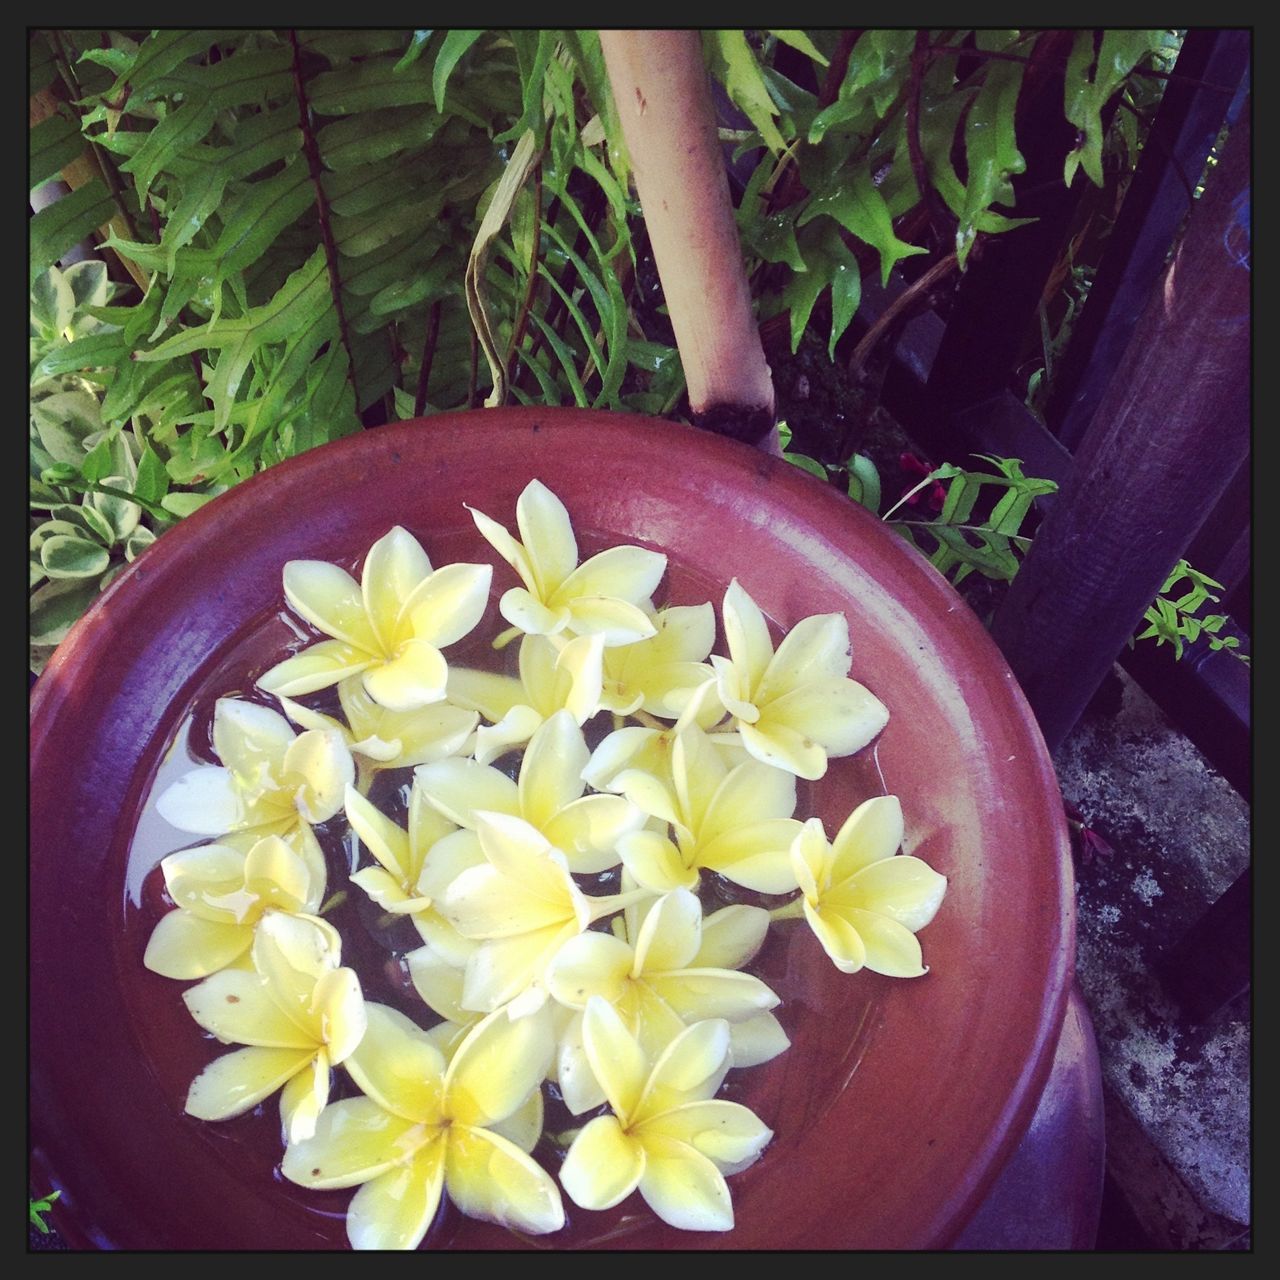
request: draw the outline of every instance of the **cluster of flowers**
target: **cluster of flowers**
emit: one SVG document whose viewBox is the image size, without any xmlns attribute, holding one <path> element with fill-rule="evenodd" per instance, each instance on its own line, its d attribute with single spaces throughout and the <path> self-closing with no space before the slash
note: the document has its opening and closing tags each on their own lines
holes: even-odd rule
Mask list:
<svg viewBox="0 0 1280 1280">
<path fill-rule="evenodd" d="M 766 1062 L 788 1047 L 770 987 L 742 969 L 758 952 L 772 919 L 803 915 L 838 968 L 910 977 L 925 973 L 915 933 L 934 917 L 947 882 L 918 858 L 900 854 L 902 813 L 891 795 L 860 804 L 830 842 L 819 819 L 796 820 L 797 784 L 872 741 L 889 719 L 880 700 L 850 678 L 848 623 L 840 613 L 805 618 L 774 648 L 764 614 L 735 580 L 720 611 L 729 656 L 711 655 L 717 626 L 713 606 L 653 608 L 666 557 L 636 546 L 616 546 L 582 562 L 564 505 L 535 480 L 516 505 L 520 540 L 477 510 L 477 528 L 520 578 L 498 606 L 520 640 L 518 677 L 449 666 L 440 651 L 472 632 L 485 612 L 493 568 L 471 563 L 434 568 L 419 543 L 399 526 L 372 545 L 358 583 L 338 566 L 310 560 L 286 564 L 283 590 L 292 610 L 328 636 L 272 668 L 258 681 L 284 711 L 229 697 L 217 702 L 211 737 L 220 765 L 196 767 L 159 795 L 157 809 L 176 828 L 216 839 L 166 856 L 161 867 L 174 907 L 154 927 L 144 961 L 156 973 L 190 982 L 183 999 L 197 1023 L 224 1043 L 246 1046 L 216 1059 L 191 1084 L 186 1111 L 209 1121 L 242 1114 L 280 1090 L 285 1177 L 307 1188 L 359 1187 L 347 1214 L 348 1237 L 356 1248 L 416 1248 L 446 1192 L 462 1213 L 542 1234 L 564 1226 L 560 1187 L 530 1153 L 543 1134 L 543 1080 L 554 1081 L 570 1113 L 585 1116 L 559 1171 L 560 1186 L 579 1207 L 606 1210 L 637 1190 L 657 1215 L 678 1228 L 722 1232 L 734 1224 L 726 1177 L 754 1163 L 773 1134 L 748 1107 L 716 1096 L 728 1070 Z M 403 957 L 416 990 L 440 1020 L 427 1030 L 396 1009 L 365 999 L 336 929 L 319 914 L 328 890 L 325 859 L 312 827 L 343 814 L 373 860 L 349 878 L 387 913 L 410 918 L 423 944 Z M 704 870 L 759 894 L 799 894 L 776 912 L 739 902 L 705 915 L 697 892 Z M 367 799 L 377 770 L 412 768 L 406 830 Z M 613 712 L 615 730 L 589 750 L 582 726 L 600 711 Z M 295 700 L 336 685 L 343 720 Z M 618 893 L 588 894 L 575 879 L 617 868 Z M 341 1064 L 363 1095 L 330 1102 L 332 1068 Z M 490 763 L 521 748 L 517 772 Z"/>
</svg>

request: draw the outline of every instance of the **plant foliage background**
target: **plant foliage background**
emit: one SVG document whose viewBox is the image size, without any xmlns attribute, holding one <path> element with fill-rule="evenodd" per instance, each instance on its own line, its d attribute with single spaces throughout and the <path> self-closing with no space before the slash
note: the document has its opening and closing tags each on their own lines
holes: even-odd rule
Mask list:
<svg viewBox="0 0 1280 1280">
<path fill-rule="evenodd" d="M 174 522 L 256 470 L 368 425 L 483 403 L 563 404 L 658 414 L 679 413 L 683 382 L 635 200 L 596 33 L 571 30 L 180 30 L 34 31 L 30 45 L 32 192 L 59 178 L 71 191 L 31 216 L 31 631 L 33 671 L 101 588 Z M 1011 180 L 1026 167 L 1014 124 L 1018 96 L 1045 33 L 1032 31 L 713 31 L 702 33 L 737 180 L 740 230 L 762 321 L 782 330 L 793 353 L 807 333 L 832 357 L 858 309 L 866 275 L 885 283 L 896 265 L 917 256 L 962 270 L 980 240 L 1020 225 Z M 1170 30 L 1080 31 L 1070 39 L 1063 113 L 1079 131 L 1062 179 L 1106 185 L 1131 171 L 1145 117 L 1179 42 Z M 973 571 L 1007 581 L 1028 541 L 1022 522 L 1049 482 L 1024 477 L 1016 460 L 989 459 L 991 470 L 938 469 L 927 482 L 947 482 L 944 506 L 920 521 L 899 504 L 898 526 L 957 581 Z M 878 510 L 876 467 L 847 439 L 835 458 L 797 460 Z M 1046 334 L 1043 362 L 1029 384 L 1030 403 L 1043 392 L 1058 335 Z M 102 243 L 99 255 L 67 267 L 68 254 L 86 238 Z M 1104 126 L 1104 112 L 1119 94 L 1130 108 Z M 1076 272 L 1070 310 L 1081 301 L 1088 275 Z"/>
</svg>

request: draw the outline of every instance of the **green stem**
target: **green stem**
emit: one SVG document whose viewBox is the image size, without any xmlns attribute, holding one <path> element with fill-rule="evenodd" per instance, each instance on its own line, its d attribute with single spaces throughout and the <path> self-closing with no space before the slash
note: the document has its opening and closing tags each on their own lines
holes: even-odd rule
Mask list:
<svg viewBox="0 0 1280 1280">
<path fill-rule="evenodd" d="M 804 900 L 802 895 L 769 912 L 771 922 L 792 919 L 798 919 L 803 918 L 803 910 Z"/>
</svg>

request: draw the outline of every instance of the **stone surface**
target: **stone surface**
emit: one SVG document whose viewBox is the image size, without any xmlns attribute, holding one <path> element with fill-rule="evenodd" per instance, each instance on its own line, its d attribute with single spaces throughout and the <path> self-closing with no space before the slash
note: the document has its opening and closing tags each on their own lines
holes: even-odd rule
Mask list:
<svg viewBox="0 0 1280 1280">
<path fill-rule="evenodd" d="M 1238 999 L 1198 1025 L 1185 1016 L 1162 986 L 1155 967 L 1250 862 L 1250 807 L 1118 667 L 1114 675 L 1055 757 L 1065 800 L 1112 846 L 1112 854 L 1080 858 L 1078 867 L 1078 978 L 1092 1014 L 1108 1103 L 1108 1171 L 1158 1248 L 1229 1248 L 1249 1224 L 1250 1019 L 1248 998 Z"/>
</svg>

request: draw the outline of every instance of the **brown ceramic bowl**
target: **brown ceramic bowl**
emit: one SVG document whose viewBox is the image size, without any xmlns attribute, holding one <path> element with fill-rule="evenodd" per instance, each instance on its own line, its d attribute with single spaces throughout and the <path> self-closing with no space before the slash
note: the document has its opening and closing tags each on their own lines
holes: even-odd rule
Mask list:
<svg viewBox="0 0 1280 1280">
<path fill-rule="evenodd" d="M 920 938 L 931 973 L 909 982 L 836 972 L 802 922 L 772 929 L 760 970 L 784 998 L 778 1012 L 794 1043 L 771 1063 L 735 1074 L 734 1096 L 750 1103 L 777 1134 L 759 1163 L 731 1180 L 738 1225 L 730 1237 L 691 1235 L 663 1227 L 636 1196 L 605 1215 L 571 1211 L 567 1230 L 531 1241 L 443 1210 L 426 1244 L 464 1248 L 540 1247 L 925 1249 L 946 1246 L 970 1216 L 1025 1129 L 1050 1066 L 1074 952 L 1070 860 L 1059 791 L 1039 733 L 1009 670 L 970 609 L 917 553 L 863 510 L 793 467 L 753 450 L 664 421 L 583 411 L 518 409 L 451 415 L 373 430 L 302 455 L 241 485 L 188 518 L 119 578 L 65 640 L 33 692 L 31 725 L 31 1122 L 33 1187 L 63 1189 L 57 1221 L 74 1245 L 139 1249 L 344 1248 L 347 1192 L 307 1193 L 282 1180 L 276 1099 L 237 1121 L 208 1125 L 182 1113 L 188 1082 L 222 1048 L 203 1037 L 180 1003 L 182 985 L 145 971 L 141 952 L 157 911 L 154 863 L 166 849 L 135 846 L 135 827 L 165 749 L 194 705 L 243 690 L 293 636 L 281 619 L 283 563 L 297 557 L 355 563 L 396 522 L 418 535 L 434 562 L 496 559 L 463 508 L 464 501 L 512 526 L 517 495 L 536 476 L 567 503 L 584 555 L 616 542 L 639 542 L 669 555 L 666 597 L 679 604 L 719 599 L 735 575 L 782 629 L 815 612 L 846 612 L 853 642 L 853 673 L 889 706 L 892 720 L 872 748 L 833 766 L 803 799 L 834 831 L 856 802 L 883 791 L 901 796 L 908 848 L 950 878 L 945 903 Z M 515 579 L 498 564 L 494 597 Z"/>
</svg>

